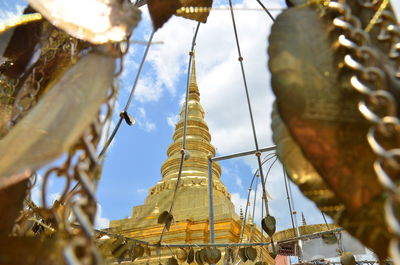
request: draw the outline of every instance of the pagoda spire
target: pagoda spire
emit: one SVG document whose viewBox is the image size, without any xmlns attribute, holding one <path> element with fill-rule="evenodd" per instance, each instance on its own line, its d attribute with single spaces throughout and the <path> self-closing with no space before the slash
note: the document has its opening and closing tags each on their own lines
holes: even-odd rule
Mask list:
<svg viewBox="0 0 400 265">
<path fill-rule="evenodd" d="M 215 156 L 216 152 L 214 147 L 211 143 L 211 136 L 205 118 L 205 114 L 202 106 L 200 102 L 200 93 L 197 85 L 196 78 L 195 59 L 193 58 L 191 64 L 191 69 L 188 81 L 189 86 L 186 133 L 186 140 L 185 151 L 189 152 L 189 158 L 183 161 L 179 184 L 179 188 L 174 196 L 181 162 L 181 153 L 183 140 L 185 116 L 185 105 L 181 108 L 179 121 L 176 125 L 172 139 L 172 143 L 167 150 L 167 158 L 161 167 L 161 178 L 156 185 L 149 189 L 149 193 L 143 205 L 135 207 L 132 213 L 132 218 L 143 226 L 152 222 L 153 218 L 152 212 L 158 204 L 160 212 L 167 211 L 170 209 L 173 197 L 175 200 L 175 206 L 172 213 L 175 221 L 191 219 L 196 220 L 205 220 L 208 216 L 208 159 Z M 212 162 L 212 170 L 214 197 L 215 221 L 219 218 L 237 217 L 226 186 L 220 181 L 221 171 L 221 166 L 216 162 Z"/>
<path fill-rule="evenodd" d="M 189 88 L 186 143 L 186 149 L 190 154 L 190 159 L 184 161 L 181 178 L 184 179 L 189 177 L 192 179 L 197 177 L 202 179 L 207 177 L 208 173 L 208 156 L 215 156 L 216 152 L 214 147 L 211 143 L 211 136 L 209 132 L 209 129 L 204 119 L 205 115 L 203 108 L 200 102 L 200 94 L 196 79 L 196 73 L 195 58 L 193 53 L 191 68 L 191 73 L 189 79 Z M 163 180 L 174 179 L 177 177 L 179 171 L 180 159 L 180 151 L 182 148 L 185 109 L 185 105 L 183 105 L 180 114 L 180 119 L 176 125 L 174 134 L 173 135 L 173 142 L 169 147 L 167 151 L 168 158 L 161 167 L 161 172 Z M 219 179 L 221 173 L 221 169 L 219 163 L 213 163 L 213 176 Z"/>
</svg>

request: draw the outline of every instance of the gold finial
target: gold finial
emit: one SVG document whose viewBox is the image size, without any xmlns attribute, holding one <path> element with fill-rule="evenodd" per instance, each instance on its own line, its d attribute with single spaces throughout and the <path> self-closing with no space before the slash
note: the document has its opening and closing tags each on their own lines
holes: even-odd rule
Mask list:
<svg viewBox="0 0 400 265">
<path fill-rule="evenodd" d="M 196 74 L 196 70 L 195 53 L 196 52 L 192 51 L 189 53 L 191 57 L 192 55 L 191 66 L 191 70 L 189 80 L 189 99 L 194 99 L 198 101 L 200 100 L 199 96 L 200 96 L 199 90 L 197 85 Z"/>
<path fill-rule="evenodd" d="M 192 57 L 191 68 L 191 72 L 189 82 L 190 85 L 195 84 L 196 84 L 197 87 L 196 75 L 195 60 L 195 52 L 193 51 L 194 52 L 190 52 L 190 54 Z"/>
</svg>

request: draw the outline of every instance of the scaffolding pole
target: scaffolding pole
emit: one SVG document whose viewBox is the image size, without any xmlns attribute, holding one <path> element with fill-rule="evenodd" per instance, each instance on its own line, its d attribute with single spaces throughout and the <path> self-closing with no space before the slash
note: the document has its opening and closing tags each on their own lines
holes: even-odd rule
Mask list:
<svg viewBox="0 0 400 265">
<path fill-rule="evenodd" d="M 250 151 L 238 153 L 222 156 L 211 158 L 212 161 L 220 161 L 229 159 L 234 158 L 250 155 L 256 154 L 257 150 L 253 150 L 251 151 Z M 273 147 L 268 147 L 260 149 L 258 151 L 262 153 L 265 152 L 276 150 L 276 146 L 271 146 Z"/>
</svg>

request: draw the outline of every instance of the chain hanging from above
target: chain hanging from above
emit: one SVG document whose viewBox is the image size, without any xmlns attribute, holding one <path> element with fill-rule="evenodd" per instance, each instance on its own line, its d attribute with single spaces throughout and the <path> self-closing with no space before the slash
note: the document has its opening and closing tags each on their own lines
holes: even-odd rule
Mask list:
<svg viewBox="0 0 400 265">
<path fill-rule="evenodd" d="M 389 254 L 395 261 L 394 245 L 398 245 L 396 220 L 393 206 L 398 205 L 395 201 L 394 188 L 399 168 L 397 160 L 398 140 L 398 89 L 400 84 L 396 77 L 398 68 L 395 58 L 391 53 L 398 40 L 394 32 L 394 16 L 389 7 L 382 11 L 382 6 L 385 1 L 352 1 L 322 1 L 306 4 L 300 4 L 301 8 L 293 8 L 286 11 L 278 17 L 272 31 L 269 50 L 273 89 L 277 97 L 277 104 L 273 114 L 274 139 L 278 146 L 278 156 L 288 170 L 289 175 L 306 196 L 315 201 L 321 210 L 334 218 L 335 222 L 342 226 L 383 259 Z M 374 25 L 369 33 L 364 30 L 369 24 Z M 393 35 L 384 37 L 390 28 Z M 375 16 L 379 12 L 383 12 L 381 16 Z"/>
</svg>

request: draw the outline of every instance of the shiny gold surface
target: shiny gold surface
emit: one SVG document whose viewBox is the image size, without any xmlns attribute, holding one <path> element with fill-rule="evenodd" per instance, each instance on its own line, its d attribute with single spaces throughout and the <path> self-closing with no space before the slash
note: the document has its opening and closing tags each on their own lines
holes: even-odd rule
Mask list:
<svg viewBox="0 0 400 265">
<path fill-rule="evenodd" d="M 370 126 L 361 115 L 358 109 L 361 96 L 352 89 L 345 73 L 336 65 L 343 60 L 341 50 L 333 50 L 334 42 L 338 37 L 336 32 L 330 29 L 331 25 L 330 17 L 321 18 L 320 14 L 312 8 L 297 9 L 293 8 L 285 11 L 279 15 L 271 30 L 269 52 L 270 58 L 269 65 L 272 75 L 272 87 L 277 97 L 276 110 L 273 117 L 273 132 L 279 158 L 285 166 L 292 180 L 297 184 L 304 194 L 315 202 L 320 209 L 328 214 L 341 226 L 366 246 L 372 249 L 381 258 L 387 258 L 387 247 L 391 237 L 384 221 L 383 203 L 384 197 L 383 188 L 376 177 L 373 166 L 376 156 L 369 145 L 366 136 Z M 384 62 L 386 56 L 376 51 Z M 387 82 L 390 90 L 395 86 Z"/>
<path fill-rule="evenodd" d="M 338 228 L 338 226 L 330 224 L 328 229 L 327 224 L 316 224 L 312 225 L 298 226 L 300 236 L 321 232 L 333 229 Z M 290 239 L 296 237 L 293 227 L 289 229 L 283 230 L 275 233 L 273 237 L 274 241 L 280 241 Z"/>
<path fill-rule="evenodd" d="M 175 223 L 172 223 L 170 230 L 163 237 L 163 243 L 209 243 L 209 217 L 207 179 L 208 175 L 208 156 L 215 156 L 215 148 L 210 144 L 211 136 L 204 118 L 204 111 L 200 103 L 200 95 L 196 80 L 195 63 L 193 59 L 192 71 L 190 78 L 187 126 L 187 135 L 186 148 L 190 153 L 190 158 L 184 161 L 180 184 L 173 212 Z M 111 221 L 109 231 L 153 243 L 158 242 L 164 226 L 157 223 L 159 214 L 169 209 L 176 183 L 180 162 L 180 152 L 182 148 L 182 142 L 184 122 L 184 108 L 183 106 L 173 136 L 173 142 L 167 150 L 167 158 L 161 168 L 162 179 L 151 189 L 143 205 L 134 207 L 131 217 L 120 220 Z M 235 243 L 239 241 L 241 230 L 241 221 L 235 212 L 234 207 L 230 199 L 230 195 L 225 186 L 220 180 L 221 168 L 218 163 L 213 163 L 212 173 L 213 177 L 214 201 L 214 221 L 215 241 L 222 243 Z M 158 264 L 160 260 L 163 265 L 171 255 L 171 250 L 162 248 L 159 256 L 154 254 L 149 258 L 136 259 L 134 264 Z M 244 235 L 245 243 L 249 235 L 251 226 L 254 226 L 252 242 L 261 241 L 261 230 L 253 224 L 247 224 Z M 263 253 L 263 260 L 270 264 L 275 263 L 265 249 Z M 224 256 L 225 249 L 219 248 Z M 223 264 L 223 258 L 218 263 Z"/>
</svg>

